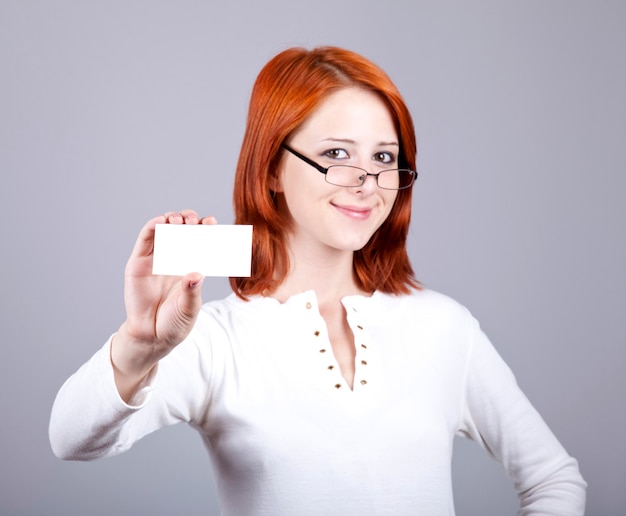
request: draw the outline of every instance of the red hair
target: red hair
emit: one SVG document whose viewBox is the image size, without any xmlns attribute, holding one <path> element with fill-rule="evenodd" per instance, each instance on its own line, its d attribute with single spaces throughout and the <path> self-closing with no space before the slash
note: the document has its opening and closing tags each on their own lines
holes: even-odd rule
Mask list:
<svg viewBox="0 0 626 516">
<path fill-rule="evenodd" d="M 286 241 L 286 222 L 278 209 L 270 186 L 283 154 L 281 146 L 327 96 L 340 89 L 356 86 L 376 92 L 387 105 L 396 128 L 400 144 L 399 167 L 415 170 L 416 160 L 416 139 L 411 115 L 399 92 L 385 72 L 368 60 L 353 52 L 334 47 L 322 47 L 311 50 L 294 48 L 283 51 L 268 62 L 259 74 L 252 91 L 246 128 L 236 172 L 233 199 L 236 224 L 253 224 L 253 244 L 252 273 L 250 278 L 229 278 L 234 292 L 242 298 L 272 290 L 282 283 L 288 271 L 289 263 Z M 356 283 L 367 292 L 378 291 L 395 294 L 408 293 L 412 287 L 419 288 L 408 257 L 406 244 L 411 212 L 412 188 L 400 190 L 389 216 L 364 247 L 354 252 L 353 267 Z"/>
</svg>

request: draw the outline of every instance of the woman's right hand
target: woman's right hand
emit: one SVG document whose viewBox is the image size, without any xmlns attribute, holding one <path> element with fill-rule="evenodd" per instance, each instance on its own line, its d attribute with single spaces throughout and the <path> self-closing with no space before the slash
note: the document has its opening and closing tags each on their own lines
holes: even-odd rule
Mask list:
<svg viewBox="0 0 626 516">
<path fill-rule="evenodd" d="M 195 211 L 185 210 L 179 213 L 170 212 L 152 219 L 141 230 L 126 266 L 124 296 L 127 318 L 114 337 L 111 347 L 111 358 L 115 374 L 115 381 L 121 396 L 126 402 L 130 399 L 141 381 L 155 365 L 188 335 L 192 328 L 202 305 L 201 290 L 203 276 L 198 273 L 190 273 L 183 277 L 163 276 L 152 275 L 152 270 L 155 226 L 162 223 L 179 224 L 216 224 L 215 218 L 211 217 L 199 218 Z"/>
</svg>

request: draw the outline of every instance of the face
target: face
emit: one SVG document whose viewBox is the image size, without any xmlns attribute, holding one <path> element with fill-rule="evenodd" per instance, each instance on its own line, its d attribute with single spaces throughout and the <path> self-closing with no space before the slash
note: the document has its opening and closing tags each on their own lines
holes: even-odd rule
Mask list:
<svg viewBox="0 0 626 516">
<path fill-rule="evenodd" d="M 285 150 L 274 189 L 282 194 L 279 200 L 282 209 L 290 220 L 289 245 L 306 252 L 331 252 L 350 253 L 363 247 L 389 215 L 398 191 L 378 189 L 375 177 L 368 176 L 363 185 L 356 187 L 340 187 L 327 183 L 324 174 Z M 350 87 L 336 92 L 327 98 L 298 129 L 286 143 L 297 151 L 325 167 L 333 165 L 350 165 L 360 167 L 372 173 L 398 167 L 399 141 L 392 118 L 384 102 L 374 93 L 360 88 Z"/>
</svg>

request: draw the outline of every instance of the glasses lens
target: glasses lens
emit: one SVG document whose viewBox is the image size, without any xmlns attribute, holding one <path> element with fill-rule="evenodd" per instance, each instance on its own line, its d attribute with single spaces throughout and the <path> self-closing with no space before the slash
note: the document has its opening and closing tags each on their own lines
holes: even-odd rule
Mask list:
<svg viewBox="0 0 626 516">
<path fill-rule="evenodd" d="M 326 181 L 334 185 L 339 186 L 350 187 L 359 186 L 363 184 L 362 176 L 366 174 L 366 172 L 360 168 L 348 166 L 332 166 L 328 168 L 326 175 Z"/>
<path fill-rule="evenodd" d="M 326 177 L 326 181 L 331 184 L 338 186 L 349 187 L 355 187 L 363 184 L 367 172 L 361 168 L 348 166 L 332 166 L 327 169 Z M 394 169 L 384 171 L 377 174 L 377 184 L 381 189 L 396 190 L 409 187 L 413 183 L 414 177 L 412 171 L 405 169 Z"/>
<path fill-rule="evenodd" d="M 413 183 L 414 175 L 409 169 L 399 169 L 397 170 L 389 170 L 381 172 L 378 176 L 378 186 L 381 188 L 394 190 L 407 188 Z"/>
<path fill-rule="evenodd" d="M 381 172 L 378 176 L 378 185 L 380 188 L 387 189 L 395 190 L 401 188 L 402 186 L 400 181 L 401 177 L 400 170 L 388 170 Z"/>
</svg>

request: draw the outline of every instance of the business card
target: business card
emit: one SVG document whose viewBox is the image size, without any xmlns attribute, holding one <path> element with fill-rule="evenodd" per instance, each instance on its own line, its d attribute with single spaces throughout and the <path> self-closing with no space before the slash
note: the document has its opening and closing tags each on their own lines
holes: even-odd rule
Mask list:
<svg viewBox="0 0 626 516">
<path fill-rule="evenodd" d="M 242 277 L 249 277 L 251 272 L 252 236 L 252 225 L 244 225 L 196 224 L 192 225 L 180 224 L 157 224 L 155 228 L 153 264 L 153 274 L 181 276 L 191 272 L 198 272 L 205 276 Z"/>
</svg>

